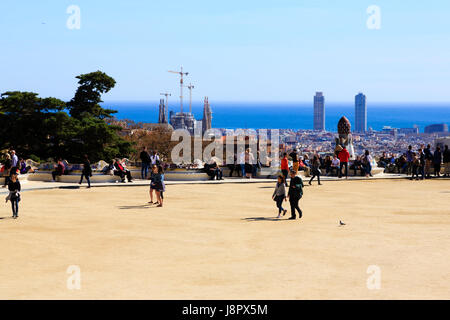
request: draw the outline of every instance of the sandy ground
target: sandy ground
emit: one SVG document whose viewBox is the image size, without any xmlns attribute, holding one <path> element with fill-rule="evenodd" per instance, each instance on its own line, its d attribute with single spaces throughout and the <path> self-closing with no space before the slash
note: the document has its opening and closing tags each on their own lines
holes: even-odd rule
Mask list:
<svg viewBox="0 0 450 320">
<path fill-rule="evenodd" d="M 301 202 L 305 218 L 296 221 L 276 220 L 275 205 L 271 198 L 273 184 L 180 185 L 168 187 L 165 208 L 146 206 L 148 189 L 144 187 L 121 188 L 117 187 L 73 190 L 32 191 L 23 193 L 19 220 L 10 219 L 9 203 L 0 208 L 0 299 L 305 299 L 450 299 L 450 180 L 415 182 L 402 180 L 329 182 L 322 186 L 305 187 L 305 195 Z M 81 290 L 67 289 L 68 268 L 72 265 L 79 266 L 81 273 Z M 369 290 L 367 286 L 367 268 L 372 265 L 379 267 L 381 289 Z M 338 220 L 344 221 L 347 226 L 338 226 Z"/>
</svg>

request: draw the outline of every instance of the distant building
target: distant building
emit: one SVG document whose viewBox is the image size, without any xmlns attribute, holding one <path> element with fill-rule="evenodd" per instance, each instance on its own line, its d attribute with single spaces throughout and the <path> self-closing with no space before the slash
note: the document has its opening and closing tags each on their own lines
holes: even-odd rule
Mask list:
<svg viewBox="0 0 450 320">
<path fill-rule="evenodd" d="M 426 127 L 425 128 L 425 133 L 429 134 L 438 133 L 445 133 L 449 131 L 448 129 L 448 125 L 446 124 L 432 124 L 434 125 L 430 125 Z"/>
<path fill-rule="evenodd" d="M 204 102 L 203 116 L 202 123 L 202 130 L 203 134 L 206 130 L 208 130 L 212 128 L 212 113 L 209 102 L 208 97 L 205 97 Z"/>
<path fill-rule="evenodd" d="M 400 134 L 409 135 L 418 135 L 419 133 L 419 128 L 417 127 L 413 128 L 402 128 L 398 129 L 398 133 Z"/>
<path fill-rule="evenodd" d="M 160 99 L 159 112 L 159 114 L 158 123 L 162 124 L 166 124 L 168 123 L 167 114 L 167 107 L 165 104 L 164 99 Z"/>
<path fill-rule="evenodd" d="M 364 94 L 360 93 L 359 94 L 355 96 L 355 132 L 364 133 L 367 131 L 367 114 L 366 97 Z"/>
<path fill-rule="evenodd" d="M 319 131 L 325 131 L 325 99 L 322 92 L 316 92 L 316 94 L 314 97 L 314 127 L 313 125 L 314 130 Z"/>
<path fill-rule="evenodd" d="M 202 120 L 196 120 L 193 114 L 189 112 L 187 113 L 183 112 L 179 112 L 175 113 L 172 110 L 170 113 L 170 123 L 174 129 L 184 129 L 188 131 L 193 136 L 197 129 L 201 124 L 203 134 L 207 130 L 212 128 L 212 113 L 208 98 L 207 96 L 204 101 L 203 118 Z"/>
</svg>

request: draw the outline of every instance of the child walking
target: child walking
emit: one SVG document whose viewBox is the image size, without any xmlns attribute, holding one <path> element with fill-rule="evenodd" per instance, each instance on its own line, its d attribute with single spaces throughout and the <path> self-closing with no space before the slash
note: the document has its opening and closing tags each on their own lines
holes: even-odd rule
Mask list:
<svg viewBox="0 0 450 320">
<path fill-rule="evenodd" d="M 285 179 L 283 175 L 279 175 L 277 183 L 273 194 L 272 197 L 273 200 L 276 201 L 276 205 L 279 210 L 278 217 L 276 218 L 280 218 L 281 214 L 282 212 L 284 217 L 285 213 L 286 215 L 287 210 L 283 209 L 282 204 L 284 199 L 285 200 L 286 200 L 286 196 Z"/>
<path fill-rule="evenodd" d="M 21 199 L 20 198 L 21 185 L 18 179 L 17 172 L 12 172 L 14 173 L 11 173 L 10 179 L 8 183 L 8 187 L 9 193 L 7 197 L 6 198 L 6 202 L 11 201 L 12 211 L 13 215 L 13 219 L 17 219 L 18 217 L 19 203 Z"/>
</svg>

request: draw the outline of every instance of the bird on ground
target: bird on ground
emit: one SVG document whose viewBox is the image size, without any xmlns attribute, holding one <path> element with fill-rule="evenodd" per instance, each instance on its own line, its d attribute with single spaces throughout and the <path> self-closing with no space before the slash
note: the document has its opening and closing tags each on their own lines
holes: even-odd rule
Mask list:
<svg viewBox="0 0 450 320">
<path fill-rule="evenodd" d="M 340 220 L 339 223 L 340 227 L 341 226 L 347 225 Z"/>
</svg>

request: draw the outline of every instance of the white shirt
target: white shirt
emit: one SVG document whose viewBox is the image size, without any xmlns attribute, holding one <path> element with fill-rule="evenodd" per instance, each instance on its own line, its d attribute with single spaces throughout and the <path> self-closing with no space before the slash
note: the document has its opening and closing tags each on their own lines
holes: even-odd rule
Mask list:
<svg viewBox="0 0 450 320">
<path fill-rule="evenodd" d="M 337 159 L 333 159 L 332 162 L 332 166 L 334 167 L 338 167 L 340 164 L 340 160 L 336 158 Z"/>
<path fill-rule="evenodd" d="M 16 154 L 15 153 L 12 157 L 11 161 L 11 165 L 12 167 L 16 167 L 18 163 L 18 158 Z"/>
<path fill-rule="evenodd" d="M 156 165 L 158 163 L 156 162 L 160 160 L 160 159 L 158 155 L 154 155 L 153 157 L 153 154 L 150 158 L 151 162 L 152 165 Z"/>
</svg>

